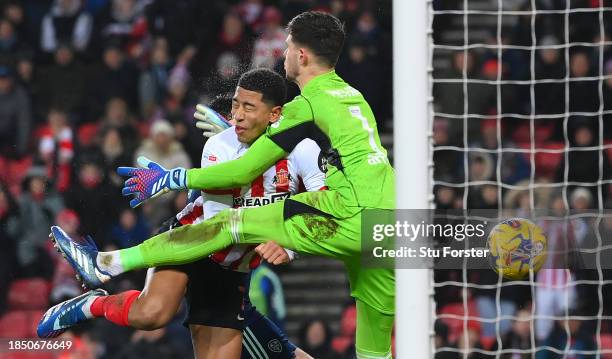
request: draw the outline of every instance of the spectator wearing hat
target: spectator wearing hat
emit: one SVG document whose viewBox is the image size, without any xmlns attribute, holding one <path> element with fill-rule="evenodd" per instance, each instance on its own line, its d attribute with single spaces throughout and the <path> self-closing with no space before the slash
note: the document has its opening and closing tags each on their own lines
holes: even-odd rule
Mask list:
<svg viewBox="0 0 612 359">
<path fill-rule="evenodd" d="M 88 47 L 92 33 L 93 21 L 92 17 L 82 9 L 82 2 L 79 0 L 56 0 L 50 10 L 44 17 L 42 21 L 40 40 L 40 46 L 42 51 L 48 53 L 54 53 L 62 43 L 69 44 L 79 53 L 85 52 Z"/>
<path fill-rule="evenodd" d="M 52 264 L 49 256 L 45 249 L 47 244 L 49 227 L 54 224 L 56 216 L 64 207 L 64 202 L 50 184 L 48 179 L 47 172 L 44 166 L 35 165 L 29 169 L 23 182 L 23 191 L 19 199 L 19 222 L 17 232 L 19 236 L 17 243 L 17 259 L 24 276 L 37 276 L 49 278 L 53 272 Z"/>
<path fill-rule="evenodd" d="M 176 140 L 173 126 L 167 120 L 158 120 L 152 125 L 149 136 L 135 152 L 134 163 L 139 156 L 144 156 L 166 168 L 182 167 L 187 168 L 191 168 L 191 162 L 181 143 Z M 160 223 L 171 215 L 176 214 L 170 211 L 173 196 L 161 196 L 151 202 L 150 211 L 146 213 L 146 217 L 149 223 Z"/>
<path fill-rule="evenodd" d="M 19 157 L 27 153 L 28 144 L 32 122 L 30 107 L 30 100 L 27 94 L 22 87 L 15 83 L 13 71 L 10 67 L 0 65 L 0 156 L 11 157 Z"/>
</svg>

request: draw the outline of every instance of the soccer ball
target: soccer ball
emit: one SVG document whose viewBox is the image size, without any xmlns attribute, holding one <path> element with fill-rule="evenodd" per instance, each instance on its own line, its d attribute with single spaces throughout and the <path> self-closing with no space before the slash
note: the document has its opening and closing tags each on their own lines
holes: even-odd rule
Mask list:
<svg viewBox="0 0 612 359">
<path fill-rule="evenodd" d="M 487 241 L 489 252 L 488 260 L 494 270 L 506 278 L 515 280 L 525 278 L 529 273 L 531 268 L 535 273 L 541 268 L 546 259 L 547 239 L 540 227 L 527 219 L 519 218 L 513 218 L 504 221 L 496 225 L 490 232 Z"/>
</svg>

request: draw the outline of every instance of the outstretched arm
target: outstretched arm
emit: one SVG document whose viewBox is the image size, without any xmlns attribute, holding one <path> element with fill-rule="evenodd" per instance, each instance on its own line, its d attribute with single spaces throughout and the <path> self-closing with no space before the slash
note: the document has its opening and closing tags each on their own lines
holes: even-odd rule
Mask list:
<svg viewBox="0 0 612 359">
<path fill-rule="evenodd" d="M 129 205 L 134 209 L 148 199 L 156 197 L 172 190 L 197 189 L 225 189 L 238 187 L 248 184 L 264 172 L 273 164 L 286 155 L 285 151 L 266 136 L 261 136 L 245 153 L 241 158 L 204 168 L 186 170 L 182 168 L 165 169 L 158 164 L 143 157 L 138 158 L 138 164 L 145 168 L 119 167 L 117 171 L 119 175 L 131 177 L 125 182 L 122 192 L 124 196 L 134 195 Z"/>
<path fill-rule="evenodd" d="M 262 136 L 254 142 L 241 158 L 211 166 L 204 168 L 191 169 L 187 171 L 186 187 L 192 189 L 223 189 L 239 187 L 248 184 L 264 172 L 279 160 L 286 156 L 287 153 L 266 136 Z"/>
</svg>

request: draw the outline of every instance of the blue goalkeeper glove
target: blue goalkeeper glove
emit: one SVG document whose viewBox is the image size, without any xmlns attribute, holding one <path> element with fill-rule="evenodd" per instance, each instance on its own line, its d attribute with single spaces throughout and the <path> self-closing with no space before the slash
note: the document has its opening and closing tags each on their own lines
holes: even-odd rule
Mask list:
<svg viewBox="0 0 612 359">
<path fill-rule="evenodd" d="M 209 138 L 217 134 L 230 127 L 232 125 L 227 121 L 218 113 L 209 107 L 199 104 L 196 107 L 196 111 L 193 116 L 196 120 L 196 127 L 203 131 L 203 136 Z"/>
<path fill-rule="evenodd" d="M 134 209 L 148 199 L 153 198 L 173 190 L 182 190 L 187 188 L 187 180 L 186 169 L 179 167 L 168 170 L 156 163 L 142 156 L 137 159 L 138 165 L 144 168 L 124 167 L 119 167 L 116 172 L 122 176 L 126 176 L 131 177 L 126 180 L 121 194 L 125 196 L 135 195 L 130 201 L 130 206 Z"/>
</svg>

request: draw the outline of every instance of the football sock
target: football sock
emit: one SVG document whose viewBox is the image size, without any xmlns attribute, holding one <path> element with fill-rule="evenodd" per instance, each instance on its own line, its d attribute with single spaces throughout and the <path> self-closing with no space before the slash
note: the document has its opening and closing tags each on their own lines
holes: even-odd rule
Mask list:
<svg viewBox="0 0 612 359">
<path fill-rule="evenodd" d="M 128 326 L 128 316 L 132 303 L 137 299 L 141 292 L 137 290 L 132 290 L 113 295 L 96 297 L 91 304 L 90 309 L 92 317 L 104 317 L 112 323 L 122 326 Z"/>
</svg>

